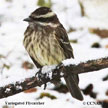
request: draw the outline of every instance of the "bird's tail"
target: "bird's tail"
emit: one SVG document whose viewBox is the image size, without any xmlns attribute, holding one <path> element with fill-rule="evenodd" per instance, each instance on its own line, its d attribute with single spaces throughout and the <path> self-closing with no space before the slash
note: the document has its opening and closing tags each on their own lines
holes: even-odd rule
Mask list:
<svg viewBox="0 0 108 108">
<path fill-rule="evenodd" d="M 79 80 L 78 75 L 72 74 L 68 75 L 67 74 L 64 78 L 66 82 L 68 88 L 70 92 L 73 97 L 79 100 L 83 100 L 83 96 L 82 96 L 79 86 L 78 88 L 78 84 Z M 66 73 L 65 72 L 65 74 L 66 74 Z"/>
</svg>

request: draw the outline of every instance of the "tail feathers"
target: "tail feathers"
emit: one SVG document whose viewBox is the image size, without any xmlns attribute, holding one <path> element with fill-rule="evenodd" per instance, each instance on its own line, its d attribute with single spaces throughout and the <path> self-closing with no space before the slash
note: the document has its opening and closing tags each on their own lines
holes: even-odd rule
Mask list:
<svg viewBox="0 0 108 108">
<path fill-rule="evenodd" d="M 78 86 L 78 82 L 79 78 L 78 80 L 78 75 L 72 75 L 74 74 L 64 77 L 68 88 L 70 92 L 73 97 L 79 100 L 83 100 L 83 96 L 82 95 L 79 87 Z"/>
</svg>

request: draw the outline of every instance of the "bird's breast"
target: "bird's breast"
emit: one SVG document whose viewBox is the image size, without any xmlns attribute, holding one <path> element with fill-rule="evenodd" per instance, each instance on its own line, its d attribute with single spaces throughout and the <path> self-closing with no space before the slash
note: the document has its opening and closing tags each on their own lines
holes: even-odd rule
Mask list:
<svg viewBox="0 0 108 108">
<path fill-rule="evenodd" d="M 45 30 L 41 31 L 43 30 L 39 30 L 37 31 L 33 31 L 29 36 L 25 36 L 24 41 L 24 45 L 26 49 L 30 56 L 32 56 L 39 64 L 43 66 L 46 65 L 55 65 L 61 63 L 61 61 L 65 59 L 64 53 L 63 50 L 60 45 L 55 36 L 55 32 L 54 31 L 52 32 L 46 32 Z"/>
<path fill-rule="evenodd" d="M 39 64 L 43 66 L 46 65 L 50 65 L 59 64 L 62 60 L 66 59 L 65 58 L 63 50 L 59 44 L 55 37 L 55 33 L 54 32 L 50 33 L 46 34 L 48 33 L 45 33 L 45 31 L 41 32 L 36 32 L 34 36 L 34 39 L 32 40 L 33 42 L 33 48 L 35 56 L 36 62 L 37 60 Z"/>
</svg>

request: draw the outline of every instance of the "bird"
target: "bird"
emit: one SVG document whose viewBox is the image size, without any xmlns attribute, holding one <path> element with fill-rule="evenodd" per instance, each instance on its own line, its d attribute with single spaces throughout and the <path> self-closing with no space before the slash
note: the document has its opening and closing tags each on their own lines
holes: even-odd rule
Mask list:
<svg viewBox="0 0 108 108">
<path fill-rule="evenodd" d="M 29 17 L 24 19 L 24 21 L 28 22 L 28 26 L 24 33 L 24 35 L 23 44 L 29 55 L 36 66 L 38 68 L 42 68 L 43 66 L 58 65 L 64 60 L 74 58 L 73 51 L 72 47 L 71 47 L 67 33 L 65 29 L 61 23 L 60 22 L 56 14 L 50 8 L 46 7 L 39 7 L 29 15 Z M 83 100 L 83 97 L 80 89 L 78 86 L 79 78 L 77 74 L 71 74 L 71 71 L 69 75 L 67 74 L 70 72 L 66 72 L 66 76 L 64 76 L 64 78 L 66 82 L 67 87 L 69 90 L 72 96 L 73 97 L 81 101 Z"/>
</svg>

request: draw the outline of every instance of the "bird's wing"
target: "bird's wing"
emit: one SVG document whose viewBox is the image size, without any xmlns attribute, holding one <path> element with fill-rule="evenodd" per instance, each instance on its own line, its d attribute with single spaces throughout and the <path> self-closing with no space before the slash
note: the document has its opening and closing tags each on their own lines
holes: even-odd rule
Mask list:
<svg viewBox="0 0 108 108">
<path fill-rule="evenodd" d="M 66 32 L 66 31 L 62 25 L 60 25 L 60 26 L 56 28 L 56 33 L 55 31 L 56 35 L 56 38 L 57 40 L 64 52 L 65 56 L 67 59 L 72 57 L 73 58 L 74 58 L 73 51 L 73 50 L 70 44 L 67 33 Z"/>
<path fill-rule="evenodd" d="M 36 66 L 38 68 L 42 68 L 42 66 L 31 56 L 30 56 L 32 60 Z"/>
<path fill-rule="evenodd" d="M 64 52 L 66 59 L 71 58 L 71 57 L 74 58 L 73 53 L 72 47 L 71 46 L 66 32 L 63 26 L 62 25 L 56 29 L 56 39 L 62 48 Z M 78 75 L 71 74 L 71 71 L 70 73 L 71 70 L 66 70 L 68 71 L 64 72 L 66 76 L 66 78 L 64 75 L 64 78 L 66 82 L 68 88 L 72 96 L 77 99 L 82 100 L 83 100 L 83 96 L 82 95 L 79 86 L 78 88 L 78 84 L 79 80 Z"/>
</svg>

